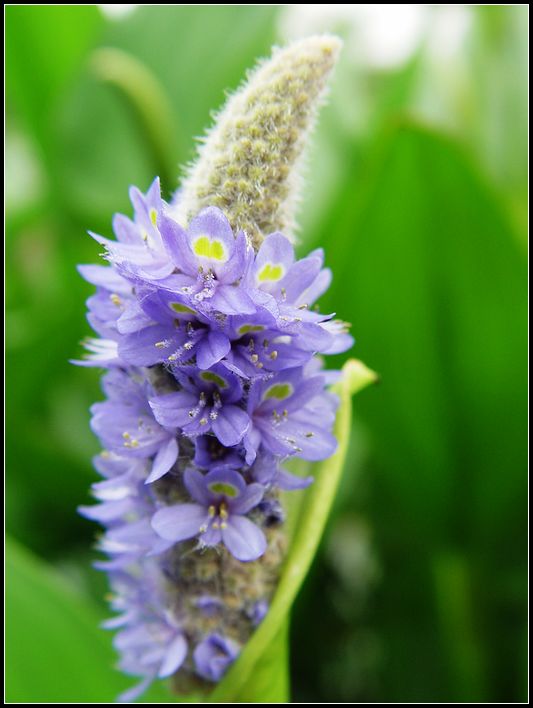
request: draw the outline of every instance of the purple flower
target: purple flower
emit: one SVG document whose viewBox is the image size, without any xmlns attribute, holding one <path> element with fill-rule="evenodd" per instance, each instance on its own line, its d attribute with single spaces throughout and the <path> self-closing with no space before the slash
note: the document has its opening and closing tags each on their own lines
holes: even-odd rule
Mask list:
<svg viewBox="0 0 533 708">
<path fill-rule="evenodd" d="M 182 304 L 194 310 L 200 309 L 204 314 L 218 312 L 224 314 L 253 313 L 257 310 L 250 296 L 240 282 L 253 255 L 253 250 L 248 244 L 245 234 L 240 231 L 235 238 L 229 223 L 221 210 L 215 207 L 208 207 L 192 220 L 186 231 L 167 214 L 163 213 L 158 222 L 161 234 L 174 265 L 181 275 L 168 278 L 163 285 L 180 295 Z"/>
<path fill-rule="evenodd" d="M 264 491 L 262 485 L 254 483 L 247 485 L 240 473 L 229 469 L 219 469 L 211 472 L 204 476 L 198 471 L 190 468 L 185 471 L 184 479 L 187 490 L 196 503 L 187 503 L 168 506 L 157 511 L 152 520 L 152 526 L 163 539 L 178 542 L 198 536 L 200 546 L 214 546 L 222 542 L 238 561 L 253 561 L 264 553 L 267 544 L 263 532 L 245 516 L 261 501 Z"/>
<path fill-rule="evenodd" d="M 167 473 L 177 460 L 178 454 L 178 446 L 175 428 L 160 425 L 154 418 L 148 400 L 150 388 L 138 372 L 135 377 L 117 369 L 109 372 L 103 379 L 104 389 L 108 396 L 108 401 L 94 404 L 91 409 L 92 415 L 91 426 L 107 449 L 119 455 L 137 458 L 153 458 L 152 468 L 146 482 L 153 482 Z"/>
<path fill-rule="evenodd" d="M 121 655 L 119 667 L 126 673 L 143 678 L 137 686 L 124 692 L 119 698 L 119 702 L 131 702 L 141 695 L 155 678 L 164 678 L 173 674 L 180 668 L 187 654 L 187 643 L 180 624 L 172 613 L 165 609 L 164 585 L 160 569 L 153 559 L 149 559 L 130 572 L 114 571 L 111 576 L 111 583 L 114 593 L 111 607 L 120 614 L 105 622 L 103 626 L 109 629 L 120 629 L 114 639 L 114 645 Z M 139 582 L 138 574 L 143 578 L 143 582 Z"/>
<path fill-rule="evenodd" d="M 118 213 L 113 220 L 113 228 L 118 241 L 112 241 L 96 234 L 91 234 L 96 241 L 105 246 L 108 259 L 122 276 L 134 280 L 158 281 L 170 275 L 175 268 L 166 249 L 157 225 L 158 219 L 163 207 L 160 191 L 160 180 L 156 177 L 145 196 L 133 186 L 130 190 L 130 197 L 134 210 L 134 221 Z"/>
<path fill-rule="evenodd" d="M 149 461 L 118 456 L 108 453 L 95 459 L 94 463 L 108 479 L 93 484 L 91 488 L 93 496 L 100 502 L 96 505 L 79 507 L 79 512 L 87 518 L 109 525 L 120 522 L 124 518 L 132 519 L 144 516 L 150 513 L 152 505 L 146 497 L 145 490 L 145 482 L 149 472 Z"/>
<path fill-rule="evenodd" d="M 147 366 L 161 363 L 175 369 L 195 358 L 197 366 L 201 369 L 208 369 L 222 359 L 230 350 L 230 341 L 228 336 L 221 330 L 216 321 L 212 322 L 202 314 L 182 304 L 173 293 L 141 285 L 137 290 L 141 305 L 136 312 L 132 309 L 125 328 L 124 315 L 118 323 L 119 331 L 124 334 L 119 345 L 120 356 L 129 364 Z"/>
<path fill-rule="evenodd" d="M 203 678 L 209 681 L 215 682 L 219 681 L 227 670 L 229 666 L 239 654 L 240 648 L 236 642 L 218 633 L 215 633 L 210 635 L 205 639 L 195 648 L 193 656 L 197 673 Z"/>
<path fill-rule="evenodd" d="M 243 399 L 243 387 L 240 378 L 220 365 L 216 365 L 206 371 L 192 371 L 189 375 L 176 373 L 176 377 L 182 387 L 180 391 L 150 398 L 150 405 L 156 420 L 164 427 L 179 427 L 186 436 L 195 437 L 212 431 L 222 445 L 229 447 L 234 446 L 241 442 L 249 426 L 250 421 L 247 413 L 238 405 Z"/>
<path fill-rule="evenodd" d="M 280 330 L 291 337 L 296 347 L 304 351 L 327 353 L 329 350 L 344 351 L 353 345 L 353 339 L 345 333 L 343 323 L 333 329 L 325 324 L 331 319 L 332 315 L 324 315 L 309 309 L 329 286 L 331 279 L 331 270 L 322 268 L 324 257 L 322 249 L 318 249 L 302 260 L 296 261 L 292 245 L 287 238 L 280 233 L 276 232 L 266 237 L 260 247 L 246 277 L 246 284 L 255 302 L 268 306 L 271 312 L 277 310 L 277 323 Z M 265 296 L 271 299 L 266 301 Z"/>
<path fill-rule="evenodd" d="M 113 593 L 112 606 L 119 614 L 105 625 L 119 630 L 115 640 L 122 671 L 140 677 L 141 683 L 121 696 L 122 702 L 136 699 L 154 678 L 169 676 L 180 668 L 187 657 L 187 639 L 195 649 L 185 668 L 208 681 L 219 681 L 241 646 L 219 633 L 207 633 L 215 620 L 226 622 L 227 603 L 214 587 L 196 588 L 193 598 L 181 573 L 195 553 L 222 543 L 238 562 L 258 560 L 268 548 L 264 529 L 284 524 L 286 513 L 277 491 L 307 488 L 313 478 L 293 476 L 281 466 L 292 455 L 313 461 L 332 455 L 337 444 L 331 432 L 337 401 L 327 390 L 337 373 L 322 371 L 317 353 L 340 353 L 353 344 L 345 324 L 310 307 L 329 286 L 331 275 L 323 266 L 322 250 L 296 261 L 292 245 L 280 232 L 269 235 L 255 254 L 244 232 L 234 233 L 222 210 L 212 207 L 202 210 L 185 229 L 174 219 L 177 209 L 162 202 L 157 179 L 145 195 L 132 188 L 133 221 L 119 214 L 113 222 L 117 241 L 94 236 L 104 246 L 110 266 L 80 266 L 80 274 L 97 289 L 88 299 L 88 321 L 98 336 L 85 341 L 88 353 L 80 365 L 109 367 L 102 381 L 107 400 L 93 405 L 91 426 L 106 450 L 94 462 L 103 479 L 91 486 L 97 505 L 79 507 L 80 514 L 106 527 L 97 546 L 107 557 L 94 565 L 109 572 Z M 270 595 L 243 603 L 239 620 L 252 628 L 266 616 Z M 198 539 L 185 554 L 179 544 L 192 539 Z M 161 484 L 150 485 L 171 472 Z"/>
<path fill-rule="evenodd" d="M 267 488 L 273 487 L 288 491 L 303 489 L 307 488 L 313 481 L 313 477 L 309 476 L 305 477 L 300 477 L 289 472 L 281 467 L 279 458 L 274 455 L 265 452 L 257 458 L 250 470 L 250 475 L 252 479 Z"/>
<path fill-rule="evenodd" d="M 244 440 L 246 451 L 246 459 L 249 465 L 254 461 L 260 448 L 274 455 L 285 456 L 295 454 L 304 459 L 314 461 L 324 459 L 332 454 L 336 448 L 336 440 L 330 431 L 333 424 L 337 398 L 324 391 L 324 379 L 321 375 L 306 376 L 303 367 L 281 372 L 268 379 L 255 381 L 250 388 L 248 402 L 248 413 L 252 421 Z"/>
</svg>

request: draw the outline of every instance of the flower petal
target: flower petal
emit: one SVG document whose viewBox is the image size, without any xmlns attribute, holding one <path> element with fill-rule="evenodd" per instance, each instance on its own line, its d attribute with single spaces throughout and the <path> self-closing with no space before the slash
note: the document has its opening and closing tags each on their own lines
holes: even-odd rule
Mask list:
<svg viewBox="0 0 533 708">
<path fill-rule="evenodd" d="M 244 516 L 231 515 L 227 523 L 227 527 L 222 530 L 222 538 L 224 543 L 233 556 L 238 560 L 245 562 L 255 560 L 265 552 L 267 545 L 266 539 L 262 531 L 252 522 Z"/>
<path fill-rule="evenodd" d="M 208 369 L 221 360 L 229 352 L 231 347 L 230 342 L 227 336 L 219 332 L 211 331 L 200 343 L 197 350 L 196 359 L 198 367 L 203 370 Z"/>
<path fill-rule="evenodd" d="M 178 444 L 176 438 L 172 437 L 164 444 L 160 448 L 154 460 L 151 473 L 146 480 L 145 484 L 151 483 L 159 479 L 169 471 L 176 461 L 178 456 Z"/>
<path fill-rule="evenodd" d="M 180 634 L 174 639 L 166 650 L 165 657 L 161 665 L 157 677 L 164 678 L 169 676 L 179 669 L 185 659 L 187 652 L 187 643 L 184 637 Z"/>
<path fill-rule="evenodd" d="M 184 473 L 184 482 L 188 492 L 195 501 L 204 506 L 209 506 L 211 499 L 211 497 L 207 488 L 204 475 L 194 468 L 188 467 Z"/>
<path fill-rule="evenodd" d="M 188 503 L 169 506 L 161 509 L 156 512 L 153 517 L 151 523 L 154 530 L 161 538 L 175 542 L 185 540 L 196 536 L 200 531 L 200 527 L 206 522 L 207 514 L 206 509 L 201 505 Z"/>
<path fill-rule="evenodd" d="M 224 406 L 218 413 L 217 417 L 212 423 L 212 429 L 220 442 L 226 446 L 232 446 L 238 444 L 243 438 L 250 424 L 250 419 L 246 412 L 235 405 L 230 404 Z"/>
<path fill-rule="evenodd" d="M 189 412 L 197 403 L 197 398 L 194 394 L 184 391 L 177 392 L 153 397 L 149 401 L 150 406 L 157 421 L 162 425 L 169 427 L 182 427 L 190 422 L 191 418 Z"/>
<path fill-rule="evenodd" d="M 247 513 L 252 509 L 259 504 L 264 494 L 265 488 L 260 484 L 251 482 L 237 499 L 230 501 L 230 510 L 232 514 L 242 515 Z"/>
<path fill-rule="evenodd" d="M 256 307 L 254 303 L 242 286 L 224 285 L 220 284 L 217 288 L 213 296 L 210 301 L 213 308 L 224 314 L 230 315 L 245 314 L 252 314 L 256 312 Z"/>
<path fill-rule="evenodd" d="M 190 249 L 186 233 L 178 223 L 166 215 L 161 213 L 158 220 L 158 225 L 163 242 L 167 251 L 178 269 L 183 272 L 192 275 L 196 275 L 197 269 L 197 265 L 194 257 Z"/>
</svg>

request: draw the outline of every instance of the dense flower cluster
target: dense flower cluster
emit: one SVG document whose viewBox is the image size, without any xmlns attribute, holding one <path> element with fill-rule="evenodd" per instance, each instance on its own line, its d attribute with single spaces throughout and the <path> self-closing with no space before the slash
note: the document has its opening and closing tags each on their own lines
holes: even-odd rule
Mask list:
<svg viewBox="0 0 533 708">
<path fill-rule="evenodd" d="M 206 207 L 185 228 L 175 220 L 175 205 L 162 201 L 158 179 L 145 194 L 131 189 L 134 220 L 118 214 L 113 222 L 116 241 L 92 234 L 104 248 L 109 265 L 80 265 L 81 276 L 98 288 L 88 302 L 88 320 L 100 338 L 87 340 L 88 356 L 79 364 L 109 368 L 102 381 L 107 400 L 93 405 L 91 426 L 105 450 L 94 462 L 103 479 L 92 488 L 99 505 L 82 508 L 82 513 L 107 527 L 99 546 L 108 558 L 98 564 L 109 573 L 113 594 L 112 607 L 120 614 L 106 625 L 120 629 L 115 640 L 123 671 L 142 677 L 142 684 L 124 697 L 128 701 L 154 678 L 172 675 L 181 667 L 207 681 L 217 681 L 240 651 L 239 633 L 220 620 L 220 599 L 184 571 L 184 557 L 202 559 L 215 548 L 217 558 L 240 563 L 268 559 L 270 528 L 284 521 L 277 491 L 303 488 L 312 481 L 291 475 L 280 466 L 291 455 L 314 461 L 332 455 L 337 444 L 331 432 L 336 406 L 335 397 L 325 389 L 335 374 L 322 371 L 318 355 L 345 351 L 353 343 L 343 324 L 311 307 L 328 286 L 332 274 L 324 268 L 322 250 L 296 261 L 291 243 L 280 232 L 268 235 L 255 253 L 244 231 L 235 234 L 220 208 Z M 252 627 L 267 613 L 268 591 L 259 589 L 241 609 Z M 192 609 L 207 621 L 193 626 L 190 620 Z"/>
</svg>

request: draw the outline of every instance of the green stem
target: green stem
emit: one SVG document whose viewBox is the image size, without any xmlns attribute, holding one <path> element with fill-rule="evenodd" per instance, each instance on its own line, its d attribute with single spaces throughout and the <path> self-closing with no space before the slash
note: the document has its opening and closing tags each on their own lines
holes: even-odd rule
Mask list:
<svg viewBox="0 0 533 708">
<path fill-rule="evenodd" d="M 99 48 L 91 55 L 91 66 L 95 76 L 102 81 L 115 87 L 124 99 L 137 124 L 156 173 L 160 176 L 162 183 L 167 190 L 175 187 L 176 173 L 175 163 L 176 152 L 175 148 L 176 124 L 167 95 L 156 77 L 142 62 L 124 51 L 114 48 Z"/>
</svg>

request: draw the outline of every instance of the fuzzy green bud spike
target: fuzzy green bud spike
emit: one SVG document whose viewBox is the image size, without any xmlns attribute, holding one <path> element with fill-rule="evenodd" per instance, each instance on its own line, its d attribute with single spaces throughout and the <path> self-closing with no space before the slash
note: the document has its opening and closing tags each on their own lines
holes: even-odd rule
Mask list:
<svg viewBox="0 0 533 708">
<path fill-rule="evenodd" d="M 267 234 L 280 229 L 287 237 L 294 234 L 294 215 L 299 184 L 298 168 L 309 131 L 313 124 L 328 77 L 335 64 L 342 42 L 335 36 L 324 35 L 305 38 L 282 49 L 275 49 L 270 59 L 264 61 L 250 74 L 242 87 L 231 96 L 199 149 L 198 159 L 193 163 L 183 184 L 178 215 L 179 220 L 184 223 L 206 206 L 216 206 L 223 210 L 234 229 L 244 229 L 256 249 Z"/>
</svg>

